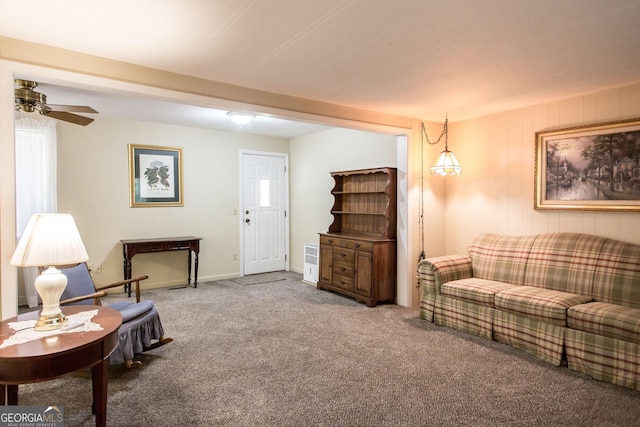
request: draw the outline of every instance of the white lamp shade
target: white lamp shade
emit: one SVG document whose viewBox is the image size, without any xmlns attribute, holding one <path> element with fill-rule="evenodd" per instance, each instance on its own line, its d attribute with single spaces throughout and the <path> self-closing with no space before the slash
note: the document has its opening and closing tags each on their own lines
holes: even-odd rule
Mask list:
<svg viewBox="0 0 640 427">
<path fill-rule="evenodd" d="M 74 220 L 70 214 L 35 214 L 30 219 L 18 244 L 11 260 L 11 265 L 22 266 L 56 266 L 76 264 L 89 260 L 89 258 Z"/>
<path fill-rule="evenodd" d="M 431 173 L 443 176 L 450 175 L 460 175 L 463 167 L 461 167 L 453 153 L 446 149 L 441 152 L 433 166 L 431 168 Z"/>
</svg>

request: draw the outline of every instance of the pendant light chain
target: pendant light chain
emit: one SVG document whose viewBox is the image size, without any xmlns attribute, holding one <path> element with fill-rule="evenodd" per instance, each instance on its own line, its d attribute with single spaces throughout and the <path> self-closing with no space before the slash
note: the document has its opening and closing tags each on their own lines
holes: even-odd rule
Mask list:
<svg viewBox="0 0 640 427">
<path fill-rule="evenodd" d="M 418 262 L 426 258 L 424 247 L 425 243 L 424 238 L 424 144 L 421 137 L 420 153 L 421 177 L 419 199 L 420 210 L 419 215 L 419 223 L 421 236 L 420 247 L 421 250 L 419 256 Z M 424 123 L 422 123 L 422 130 L 424 130 Z"/>
<path fill-rule="evenodd" d="M 448 145 L 448 116 L 447 114 L 445 121 L 442 132 L 436 141 L 432 142 L 430 141 L 423 121 L 421 124 L 421 141 L 423 142 L 426 140 L 427 143 L 431 145 L 435 145 L 439 143 L 444 135 L 445 139 L 445 150 Z"/>
<path fill-rule="evenodd" d="M 421 236 L 420 247 L 420 252 L 418 262 L 426 258 L 425 249 L 425 241 L 424 232 L 425 232 L 424 221 L 424 144 L 425 140 L 430 145 L 435 145 L 439 143 L 444 135 L 445 139 L 445 150 L 448 150 L 448 116 L 447 114 L 442 132 L 436 141 L 432 142 L 430 141 L 423 121 L 421 124 L 421 144 L 420 148 L 421 166 L 420 188 L 419 201 L 420 206 L 419 219 L 420 232 Z"/>
</svg>

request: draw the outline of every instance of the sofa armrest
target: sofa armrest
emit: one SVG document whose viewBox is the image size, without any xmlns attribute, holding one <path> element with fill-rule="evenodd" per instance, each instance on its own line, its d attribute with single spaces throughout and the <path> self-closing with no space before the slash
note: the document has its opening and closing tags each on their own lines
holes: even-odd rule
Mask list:
<svg viewBox="0 0 640 427">
<path fill-rule="evenodd" d="M 449 255 L 447 256 L 435 257 L 422 260 L 418 265 L 418 276 L 420 285 L 423 287 L 423 292 L 430 294 L 440 294 L 440 286 L 444 283 L 451 281 L 473 277 L 473 271 L 470 257 L 466 255 Z"/>
</svg>

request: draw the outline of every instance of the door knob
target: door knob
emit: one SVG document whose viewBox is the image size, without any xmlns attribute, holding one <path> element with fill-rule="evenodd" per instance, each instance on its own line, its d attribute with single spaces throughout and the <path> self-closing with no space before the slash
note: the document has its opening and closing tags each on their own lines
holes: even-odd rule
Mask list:
<svg viewBox="0 0 640 427">
<path fill-rule="evenodd" d="M 250 223 L 250 219 L 248 218 L 246 219 L 245 220 L 246 223 Z"/>
</svg>

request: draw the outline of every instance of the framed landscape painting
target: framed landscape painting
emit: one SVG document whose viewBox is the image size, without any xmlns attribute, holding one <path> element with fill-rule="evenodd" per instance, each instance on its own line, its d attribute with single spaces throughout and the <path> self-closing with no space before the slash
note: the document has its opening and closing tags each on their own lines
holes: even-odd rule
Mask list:
<svg viewBox="0 0 640 427">
<path fill-rule="evenodd" d="M 130 207 L 138 207 L 183 206 L 182 165 L 182 149 L 176 148 L 129 144 L 129 169 L 130 191 Z"/>
<path fill-rule="evenodd" d="M 535 210 L 629 211 L 640 211 L 640 118 L 634 119 L 539 132 L 536 133 L 535 188 Z"/>
</svg>

